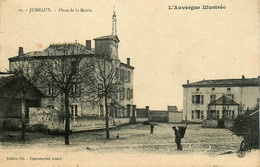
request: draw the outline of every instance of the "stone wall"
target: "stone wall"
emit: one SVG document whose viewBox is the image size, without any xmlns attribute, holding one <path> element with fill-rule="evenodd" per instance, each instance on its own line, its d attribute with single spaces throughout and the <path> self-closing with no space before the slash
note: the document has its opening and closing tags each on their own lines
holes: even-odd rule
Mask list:
<svg viewBox="0 0 260 167">
<path fill-rule="evenodd" d="M 50 108 L 29 108 L 29 125 L 41 124 L 46 125 L 50 129 L 59 129 L 61 125 L 62 126 L 64 126 L 59 123 L 62 123 L 63 125 L 63 122 L 59 120 L 58 113 L 58 111 L 54 109 Z"/>
<path fill-rule="evenodd" d="M 138 123 L 142 123 L 149 120 L 147 119 L 149 118 L 136 118 L 136 122 Z"/>
<path fill-rule="evenodd" d="M 169 112 L 169 122 L 181 122 L 183 117 L 183 112 Z"/>
<path fill-rule="evenodd" d="M 29 125 L 41 124 L 46 125 L 50 129 L 57 129 L 64 130 L 65 126 L 65 120 L 58 117 L 59 114 L 57 110 L 49 108 L 30 108 L 29 121 Z M 105 127 L 105 117 L 93 116 L 85 116 L 83 117 L 79 117 L 70 119 L 70 127 L 71 131 L 82 131 L 91 130 L 104 129 Z M 109 120 L 109 128 L 114 127 L 119 125 L 128 124 L 130 123 L 130 118 L 115 118 L 110 117 Z M 137 120 L 140 121 L 142 120 Z"/>
<path fill-rule="evenodd" d="M 168 122 L 168 111 L 151 110 L 150 110 L 149 111 L 148 115 L 149 121 L 156 122 Z"/>
</svg>

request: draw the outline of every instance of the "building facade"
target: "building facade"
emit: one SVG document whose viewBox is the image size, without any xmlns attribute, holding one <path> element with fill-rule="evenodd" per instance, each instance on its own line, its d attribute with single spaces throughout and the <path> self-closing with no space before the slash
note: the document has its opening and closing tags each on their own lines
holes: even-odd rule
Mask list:
<svg viewBox="0 0 260 167">
<path fill-rule="evenodd" d="M 21 61 L 27 61 L 26 66 L 32 71 L 37 67 L 40 62 L 45 61 L 53 61 L 53 62 L 63 56 L 69 57 L 70 56 L 75 56 L 76 51 L 82 58 L 84 62 L 90 59 L 98 59 L 98 56 L 104 54 L 109 54 L 109 59 L 117 64 L 114 68 L 121 73 L 116 77 L 119 77 L 121 81 L 118 87 L 118 92 L 116 92 L 116 104 L 109 100 L 110 107 L 109 105 L 110 111 L 114 112 L 109 114 L 111 116 L 120 118 L 121 117 L 130 117 L 133 104 L 133 77 L 134 67 L 130 63 L 130 58 L 127 58 L 127 63 L 121 62 L 118 55 L 118 45 L 120 41 L 116 33 L 116 29 L 114 29 L 111 35 L 99 37 L 94 39 L 95 43 L 95 48 L 91 48 L 91 40 L 87 40 L 85 45 L 80 44 L 76 42 L 74 43 L 50 44 L 47 48 L 41 51 L 35 51 L 27 53 L 24 53 L 22 47 L 19 48 L 18 56 L 13 57 L 9 59 L 9 65 L 10 71 L 14 71 L 19 66 L 17 66 Z M 86 97 L 86 93 L 79 83 L 72 86 L 70 93 L 69 101 L 71 118 L 75 118 L 87 116 L 105 116 L 105 109 L 104 100 L 97 102 L 90 102 Z M 41 99 L 41 107 L 53 108 L 59 111 L 64 111 L 64 96 L 58 89 L 57 85 L 50 83 L 41 83 L 38 87 L 44 94 L 46 96 Z M 114 12 L 113 19 L 113 25 L 116 20 L 114 17 L 116 17 Z M 63 48 L 68 48 L 67 50 L 63 50 Z M 81 68 L 80 65 L 76 68 Z"/>
<path fill-rule="evenodd" d="M 183 85 L 183 120 L 200 123 L 204 120 L 220 120 L 219 122 L 229 119 L 230 120 L 234 119 L 237 115 L 241 114 L 248 108 L 252 108 L 259 104 L 259 95 L 260 97 L 259 88 L 259 78 L 245 78 L 243 75 L 241 79 L 230 79 L 208 80 L 204 80 L 192 83 L 186 82 L 188 83 Z"/>
</svg>

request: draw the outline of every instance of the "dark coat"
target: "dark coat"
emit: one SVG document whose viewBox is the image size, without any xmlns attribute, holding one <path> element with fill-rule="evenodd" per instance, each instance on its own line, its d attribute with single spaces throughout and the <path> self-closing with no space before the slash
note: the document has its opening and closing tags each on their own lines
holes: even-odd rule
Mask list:
<svg viewBox="0 0 260 167">
<path fill-rule="evenodd" d="M 180 131 L 178 129 L 174 128 L 173 129 L 175 132 L 175 141 L 176 143 L 180 141 L 181 139 Z"/>
</svg>

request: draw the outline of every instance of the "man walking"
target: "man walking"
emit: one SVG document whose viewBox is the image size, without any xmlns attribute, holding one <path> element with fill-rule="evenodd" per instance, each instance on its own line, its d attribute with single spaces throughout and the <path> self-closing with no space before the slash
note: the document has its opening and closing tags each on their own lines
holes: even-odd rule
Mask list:
<svg viewBox="0 0 260 167">
<path fill-rule="evenodd" d="M 175 132 L 175 141 L 177 145 L 177 150 L 178 150 L 182 151 L 181 138 L 180 132 L 178 128 L 177 126 L 177 128 L 174 126 L 172 127 Z"/>
</svg>

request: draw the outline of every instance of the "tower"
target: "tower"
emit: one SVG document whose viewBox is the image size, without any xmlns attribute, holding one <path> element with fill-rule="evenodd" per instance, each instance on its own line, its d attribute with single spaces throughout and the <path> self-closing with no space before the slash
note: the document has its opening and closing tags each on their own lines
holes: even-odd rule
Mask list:
<svg viewBox="0 0 260 167">
<path fill-rule="evenodd" d="M 114 59 L 118 59 L 118 44 L 120 41 L 117 35 L 117 26 L 116 24 L 117 20 L 115 12 L 115 6 L 114 9 L 112 17 L 112 33 L 111 35 L 99 37 L 94 39 L 95 41 L 95 53 L 99 55 L 110 54 L 110 57 Z"/>
<path fill-rule="evenodd" d="M 117 26 L 116 23 L 117 25 L 117 20 L 115 12 L 115 6 L 114 9 L 112 17 L 112 35 L 117 35 Z"/>
</svg>

